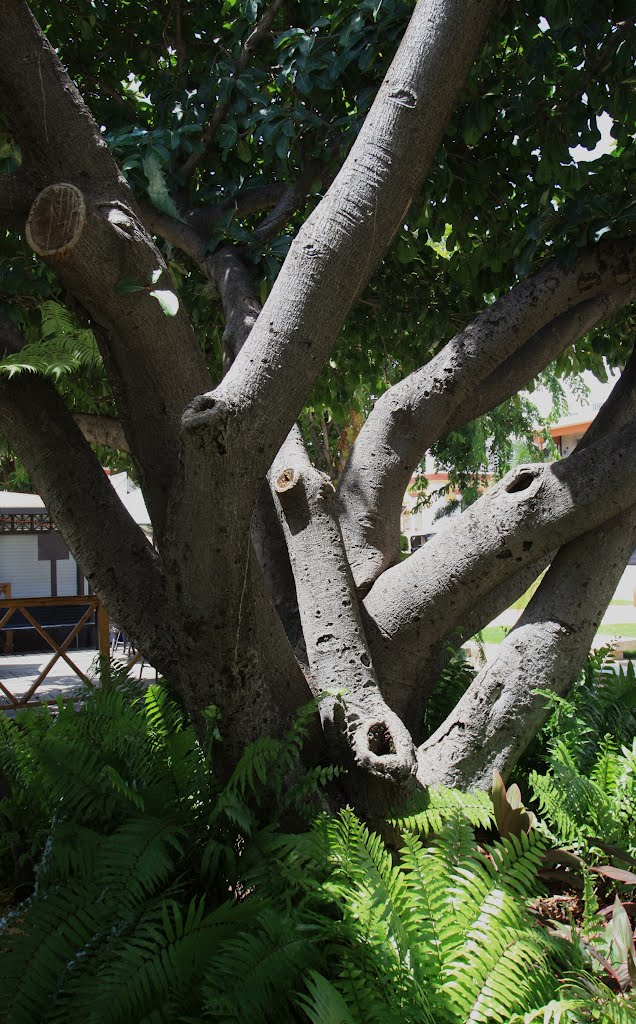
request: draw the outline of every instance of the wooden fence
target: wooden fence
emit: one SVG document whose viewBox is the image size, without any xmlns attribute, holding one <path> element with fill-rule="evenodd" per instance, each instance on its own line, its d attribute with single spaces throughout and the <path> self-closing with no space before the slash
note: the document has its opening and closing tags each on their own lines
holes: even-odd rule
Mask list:
<svg viewBox="0 0 636 1024">
<path fill-rule="evenodd" d="M 81 629 L 88 625 L 96 627 L 99 654 L 108 657 L 110 651 L 108 614 L 95 595 L 62 597 L 18 598 L 9 595 L 0 600 L 0 632 L 5 632 L 12 642 L 12 634 L 24 630 L 35 630 L 53 652 L 52 656 L 33 682 L 26 693 L 19 698 L 12 694 L 6 681 L 0 680 L 0 690 L 8 700 L 8 707 L 15 709 L 29 705 L 55 703 L 51 699 L 42 701 L 32 699 L 43 682 L 59 659 L 63 659 L 83 683 L 91 685 L 90 680 L 73 661 L 68 652 L 71 644 L 79 634 Z M 60 644 L 49 631 L 60 628 L 68 628 L 69 632 Z M 4 584 L 0 586 L 6 594 L 8 585 Z"/>
</svg>

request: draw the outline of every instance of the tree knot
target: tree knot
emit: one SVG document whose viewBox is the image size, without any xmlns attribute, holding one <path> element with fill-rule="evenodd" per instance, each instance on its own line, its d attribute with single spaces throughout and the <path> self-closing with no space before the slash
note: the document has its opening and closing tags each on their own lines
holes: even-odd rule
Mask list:
<svg viewBox="0 0 636 1024">
<path fill-rule="evenodd" d="M 203 448 L 213 446 L 220 455 L 225 455 L 227 451 L 227 436 L 231 410 L 225 402 L 214 397 L 212 393 L 196 396 L 189 405 L 183 414 L 181 423 L 182 435 L 198 447 Z"/>
<path fill-rule="evenodd" d="M 545 467 L 540 464 L 527 464 L 517 466 L 506 476 L 502 482 L 503 491 L 508 494 L 519 494 L 524 501 L 535 496 L 543 485 Z"/>
</svg>

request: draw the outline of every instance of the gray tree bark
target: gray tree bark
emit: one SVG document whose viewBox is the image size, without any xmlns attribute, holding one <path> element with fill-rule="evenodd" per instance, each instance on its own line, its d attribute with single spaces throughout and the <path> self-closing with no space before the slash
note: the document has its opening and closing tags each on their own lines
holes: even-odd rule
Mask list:
<svg viewBox="0 0 636 1024">
<path fill-rule="evenodd" d="M 581 252 L 569 272 L 551 264 L 494 303 L 426 365 L 380 399 L 356 442 L 336 498 L 329 482 L 312 466 L 294 425 L 347 314 L 387 249 L 425 177 L 498 0 L 421 0 L 359 137 L 330 188 L 298 234 L 262 311 L 245 267 L 231 247 L 207 253 L 206 232 L 223 208 L 184 212 L 184 223 L 137 205 L 74 85 L 22 0 L 0 0 L 0 104 L 24 153 L 24 169 L 0 182 L 0 222 L 20 231 L 88 314 L 95 329 L 117 409 L 117 425 L 70 414 L 51 383 L 19 377 L 0 383 L 0 427 L 16 448 L 97 593 L 155 664 L 176 682 L 199 729 L 210 703 L 221 712 L 223 770 L 229 771 L 249 740 L 281 731 L 310 696 L 333 691 L 320 705 L 330 752 L 352 763 L 370 815 L 413 781 L 488 782 L 494 764 L 507 771 L 544 713 L 530 677 L 556 690 L 569 686 L 634 538 L 636 495 L 636 423 L 630 371 L 587 446 L 559 465 L 517 467 L 439 538 L 400 566 L 396 562 L 401 498 L 417 463 L 432 440 L 505 399 L 596 323 L 633 299 L 636 287 L 636 245 L 632 238 Z M 495 666 L 481 675 L 437 735 L 418 748 L 421 714 L 440 663 L 440 647 L 454 629 L 485 613 L 558 548 L 549 572 Z M 167 319 L 150 293 L 153 273 L 170 290 L 166 268 L 151 232 L 179 247 L 216 288 L 224 316 L 224 378 L 213 383 L 185 313 Z M 154 552 L 117 499 L 86 442 L 105 439 L 129 450 L 137 466 L 159 543 Z M 270 185 L 237 197 L 245 210 L 270 210 L 259 230 L 268 238 L 304 199 L 305 179 L 290 186 Z M 8 351 L 23 344 L 11 324 L 0 322 L 0 341 Z M 591 544 L 604 558 L 602 573 L 589 562 Z M 125 277 L 142 288 L 128 295 L 120 289 Z M 271 507 L 267 474 L 279 505 Z"/>
<path fill-rule="evenodd" d="M 506 776 L 547 716 L 545 697 L 538 690 L 567 694 L 591 645 L 599 624 L 636 542 L 636 507 L 631 509 L 562 547 L 519 621 L 501 645 L 497 659 L 482 670 L 440 728 L 418 748 L 418 778 L 424 786 L 436 782 L 454 786 L 490 788 L 494 769 Z M 626 422 L 632 430 L 636 408 L 636 357 L 634 353 L 614 391 L 579 446 L 580 455 L 592 453 L 607 429 L 619 428 L 608 440 L 620 436 L 620 427 Z"/>
<path fill-rule="evenodd" d="M 403 495 L 424 452 L 451 427 L 467 421 L 457 411 L 467 399 L 478 414 L 496 405 L 511 393 L 505 384 L 527 381 L 559 353 L 562 333 L 564 347 L 609 313 L 633 299 L 636 244 L 632 239 L 585 251 L 567 272 L 554 262 L 520 283 L 490 306 L 441 350 L 431 361 L 382 395 L 356 440 L 342 478 L 339 493 L 339 512 L 348 555 L 357 585 L 365 591 L 383 570 L 398 561 L 399 553 L 399 513 Z M 484 402 L 476 386 L 485 381 Z"/>
</svg>

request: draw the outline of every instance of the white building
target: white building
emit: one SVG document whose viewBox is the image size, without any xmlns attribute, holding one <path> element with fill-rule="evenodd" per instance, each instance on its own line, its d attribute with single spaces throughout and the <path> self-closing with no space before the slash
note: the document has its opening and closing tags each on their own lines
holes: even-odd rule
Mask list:
<svg viewBox="0 0 636 1024">
<path fill-rule="evenodd" d="M 89 591 L 81 571 L 49 516 L 47 509 L 39 495 L 0 490 L 0 584 L 10 584 L 12 597 L 39 597 L 84 595 Z M 147 533 L 151 532 L 150 521 L 140 490 L 129 478 L 125 472 L 109 477 L 118 495 L 132 516 Z"/>
</svg>

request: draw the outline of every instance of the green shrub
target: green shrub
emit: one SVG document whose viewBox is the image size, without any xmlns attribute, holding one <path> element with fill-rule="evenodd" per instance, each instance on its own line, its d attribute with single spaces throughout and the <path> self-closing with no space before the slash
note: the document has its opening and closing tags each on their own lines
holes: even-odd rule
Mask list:
<svg viewBox="0 0 636 1024">
<path fill-rule="evenodd" d="M 23 883 L 31 871 L 31 891 L 0 923 L 0 1018 L 8 1024 L 47 1022 L 94 1024 L 172 1024 L 198 1021 L 267 1022 L 455 1024 L 541 1020 L 621 1022 L 624 1005 L 595 981 L 562 982 L 566 971 L 583 963 L 574 946 L 552 936 L 534 920 L 528 903 L 542 891 L 536 875 L 547 840 L 536 830 L 480 847 L 473 828 L 490 828 L 494 814 L 487 794 L 435 790 L 417 797 L 393 826 L 403 832 L 403 848 L 397 857 L 346 808 L 335 816 L 319 810 L 318 792 L 335 774 L 329 766 L 302 772 L 299 756 L 312 708 L 306 709 L 283 740 L 262 740 L 249 747 L 229 782 L 221 784 L 213 771 L 219 724 L 212 708 L 207 715 L 208 734 L 201 743 L 164 689 L 152 685 L 145 694 L 128 685 L 94 692 L 78 711 L 60 703 L 56 714 L 31 710 L 0 726 L 0 759 L 13 790 L 0 802 L 5 870 L 18 863 Z M 300 834 L 281 834 L 278 824 L 285 815 L 306 810 L 315 822 Z"/>
</svg>

